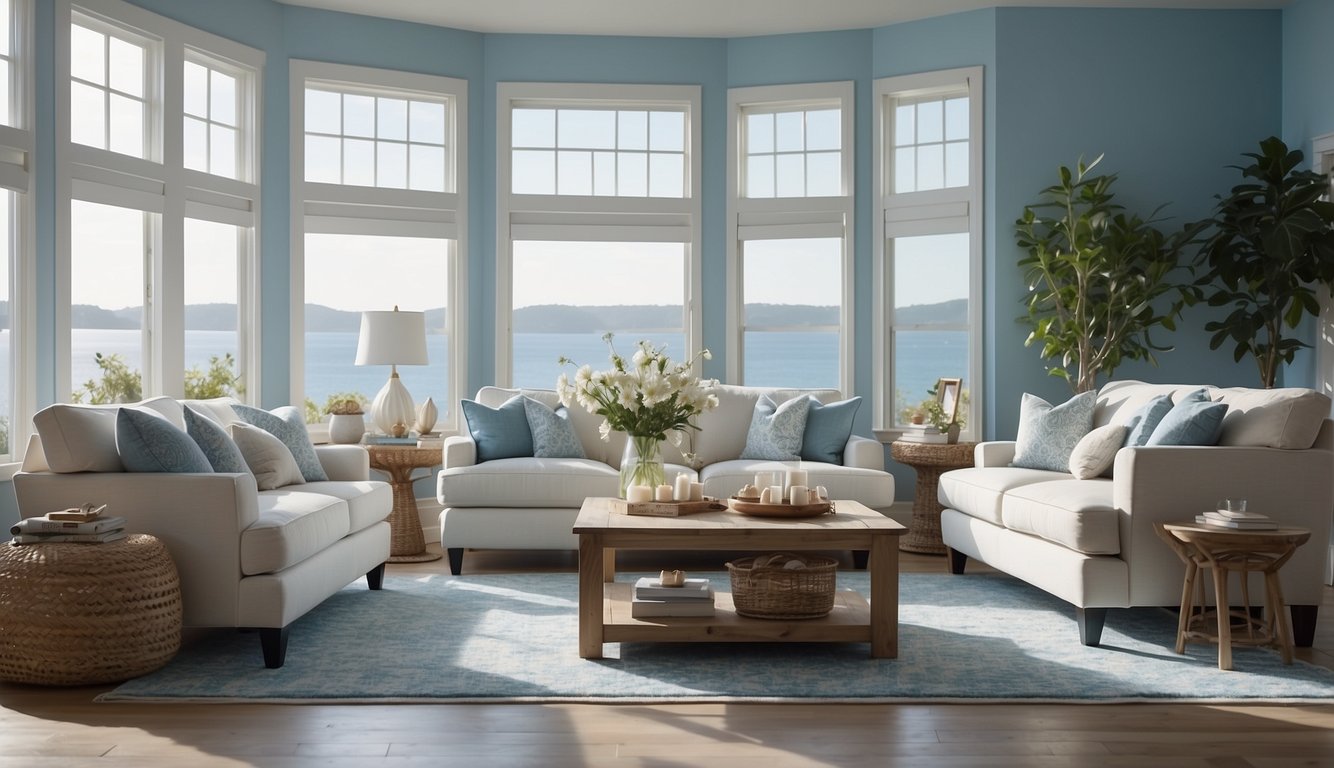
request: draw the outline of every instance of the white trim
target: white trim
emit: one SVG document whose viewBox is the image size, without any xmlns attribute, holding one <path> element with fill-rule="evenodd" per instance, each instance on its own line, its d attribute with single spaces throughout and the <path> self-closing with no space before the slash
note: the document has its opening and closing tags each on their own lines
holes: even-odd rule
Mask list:
<svg viewBox="0 0 1334 768">
<path fill-rule="evenodd" d="M 1321 311 L 1317 329 L 1316 350 L 1316 385 L 1318 390 L 1329 396 L 1334 396 L 1334 305 L 1327 287 L 1321 290 Z M 1313 138 L 1311 149 L 1311 160 L 1312 168 L 1315 172 L 1329 175 L 1334 174 L 1334 133 L 1329 133 Z M 1331 189 L 1334 190 L 1334 181 L 1331 181 Z"/>
<path fill-rule="evenodd" d="M 22 144 L 26 149 L 24 153 L 24 190 L 15 190 L 14 231 L 7 246 L 13 249 L 9 259 L 9 320 L 10 348 L 8 366 L 10 401 L 7 405 L 9 450 L 7 456 L 19 462 L 23 457 L 31 430 L 31 417 L 36 409 L 36 214 L 36 201 L 41 191 L 34 176 L 25 170 L 31 167 L 36 140 L 33 135 L 35 92 L 34 58 L 35 22 L 32 3 L 28 0 L 12 0 L 11 26 L 14 31 L 12 61 L 20 76 L 14 79 L 15 92 L 11 94 L 11 116 L 17 127 L 0 126 L 0 135 L 7 146 Z M 0 465 L 0 481 L 11 477 L 18 464 Z"/>
</svg>

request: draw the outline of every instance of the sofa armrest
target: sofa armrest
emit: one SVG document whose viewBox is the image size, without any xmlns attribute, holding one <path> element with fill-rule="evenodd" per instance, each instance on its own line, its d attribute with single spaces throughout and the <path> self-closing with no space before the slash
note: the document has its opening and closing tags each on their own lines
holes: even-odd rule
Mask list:
<svg viewBox="0 0 1334 768">
<path fill-rule="evenodd" d="M 976 467 L 1001 467 L 1008 466 L 1014 458 L 1016 445 L 1015 441 L 988 441 L 979 443 L 975 446 L 974 455 L 974 462 Z"/>
<path fill-rule="evenodd" d="M 444 442 L 442 461 L 442 469 L 476 465 L 476 445 L 474 440 L 469 436 L 456 435 L 447 437 Z"/>
<path fill-rule="evenodd" d="M 356 445 L 316 445 L 316 454 L 325 472 L 331 481 L 361 481 L 370 479 L 369 454 L 364 448 Z"/>
<path fill-rule="evenodd" d="M 885 449 L 883 444 L 876 440 L 854 434 L 850 436 L 844 448 L 843 461 L 843 466 L 885 471 Z"/>
</svg>

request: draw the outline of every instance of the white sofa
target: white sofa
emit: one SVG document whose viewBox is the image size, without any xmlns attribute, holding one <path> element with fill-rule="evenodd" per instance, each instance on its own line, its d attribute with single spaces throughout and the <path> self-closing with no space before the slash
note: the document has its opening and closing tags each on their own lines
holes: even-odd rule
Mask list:
<svg viewBox="0 0 1334 768">
<path fill-rule="evenodd" d="M 1139 606 L 1176 606 L 1180 603 L 1184 565 L 1155 531 L 1153 523 L 1191 520 L 1223 498 L 1246 498 L 1251 510 L 1266 513 L 1280 523 L 1311 529 L 1311 538 L 1280 571 L 1284 598 L 1290 604 L 1296 644 L 1310 646 L 1323 589 L 1334 496 L 1334 422 L 1329 421 L 1330 400 L 1312 390 L 1294 389 L 1205 388 L 1211 400 L 1230 404 L 1217 446 L 1122 447 L 1116 454 L 1111 476 L 1080 480 L 1067 473 L 1011 467 L 1015 442 L 988 442 L 977 445 L 974 467 L 944 473 L 939 484 L 942 536 L 949 550 L 951 572 L 962 574 L 967 558 L 977 559 L 1074 604 L 1082 643 L 1097 646 L 1108 608 Z M 1180 395 L 1202 387 L 1121 381 L 1107 384 L 1098 393 L 1093 426 L 1124 422 L 1152 397 L 1168 393 L 1176 403 Z M 1264 595 L 1261 581 L 1252 582 L 1251 594 Z"/>
<path fill-rule="evenodd" d="M 114 435 L 116 407 L 56 405 L 30 441 L 22 469 L 13 479 L 21 517 L 30 517 L 91 502 L 107 504 L 107 514 L 124 516 L 130 532 L 151 534 L 166 544 L 181 578 L 184 626 L 258 628 L 266 667 L 283 665 L 289 624 L 364 573 L 372 590 L 378 590 L 389 553 L 391 494 L 388 484 L 370 480 L 368 453 L 358 446 L 315 446 L 317 458 L 330 479 L 259 491 L 252 473 L 120 472 Z M 156 411 L 184 430 L 182 403 L 169 398 L 157 398 L 134 405 Z M 239 419 L 226 402 L 202 401 L 194 409 L 222 424 Z M 49 456 L 62 471 L 53 472 Z"/>
<path fill-rule="evenodd" d="M 600 439 L 598 428 L 603 418 L 572 404 L 570 419 L 587 459 L 509 458 L 476 463 L 476 446 L 470 436 L 451 436 L 445 442 L 442 468 L 437 477 L 437 499 L 444 506 L 440 514 L 441 545 L 449 557 L 452 573 L 460 574 L 464 549 L 578 549 L 572 526 L 585 497 L 619 495 L 619 467 L 626 440 L 624 433 L 613 433 L 607 442 Z M 813 395 L 824 404 L 844 399 L 836 389 L 797 390 L 720 385 L 716 390 L 720 406 L 697 417 L 698 431 L 693 438 L 698 470 L 685 465 L 681 452 L 668 441 L 663 445 L 668 480 L 683 472 L 704 484 L 704 494 L 725 499 L 753 479 L 756 472 L 798 468 L 808 471 L 810 486 L 824 485 L 834 499 L 852 499 L 887 514 L 894 501 L 894 479 L 884 468 L 884 449 L 878 441 L 852 434 L 844 448 L 843 465 L 804 461 L 783 462 L 741 459 L 756 400 L 767 393 L 777 404 L 801 395 Z M 548 390 L 525 390 L 484 387 L 474 400 L 494 409 L 516 394 L 525 394 L 553 408 L 560 404 L 556 392 Z"/>
</svg>

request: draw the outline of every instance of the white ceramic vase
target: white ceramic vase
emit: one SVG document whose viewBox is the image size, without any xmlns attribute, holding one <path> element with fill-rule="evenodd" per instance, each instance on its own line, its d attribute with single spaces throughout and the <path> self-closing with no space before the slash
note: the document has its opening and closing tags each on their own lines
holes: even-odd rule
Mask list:
<svg viewBox="0 0 1334 768">
<path fill-rule="evenodd" d="M 418 433 L 423 435 L 433 431 L 438 419 L 438 410 L 432 398 L 428 397 L 418 408 L 416 416 L 416 429 Z"/>
<path fill-rule="evenodd" d="M 362 414 L 335 414 L 330 417 L 329 426 L 329 438 L 332 443 L 339 444 L 352 444 L 359 443 L 365 434 L 365 422 Z"/>
</svg>

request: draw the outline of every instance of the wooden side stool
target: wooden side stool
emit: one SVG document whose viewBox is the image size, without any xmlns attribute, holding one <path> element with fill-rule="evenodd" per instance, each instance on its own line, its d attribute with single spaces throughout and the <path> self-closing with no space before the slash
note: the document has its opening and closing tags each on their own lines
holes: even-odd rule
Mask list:
<svg viewBox="0 0 1334 768">
<path fill-rule="evenodd" d="M 1157 523 L 1154 528 L 1186 564 L 1175 652 L 1182 654 L 1189 639 L 1217 643 L 1219 669 L 1232 670 L 1232 645 L 1275 647 L 1279 650 L 1284 664 L 1292 664 L 1293 644 L 1278 574 L 1281 567 L 1310 536 L 1308 529 L 1280 528 L 1273 530 L 1234 530 L 1193 523 Z M 1250 573 L 1263 573 L 1266 609 L 1263 619 L 1257 619 L 1251 612 L 1248 579 Z M 1228 586 L 1230 571 L 1240 574 L 1242 609 L 1230 609 Z M 1198 577 L 1201 569 L 1212 569 L 1216 603 L 1213 611 L 1206 610 L 1204 581 Z M 1244 637 L 1233 634 L 1233 620 L 1245 626 Z M 1216 620 L 1216 631 L 1209 624 Z"/>
</svg>

